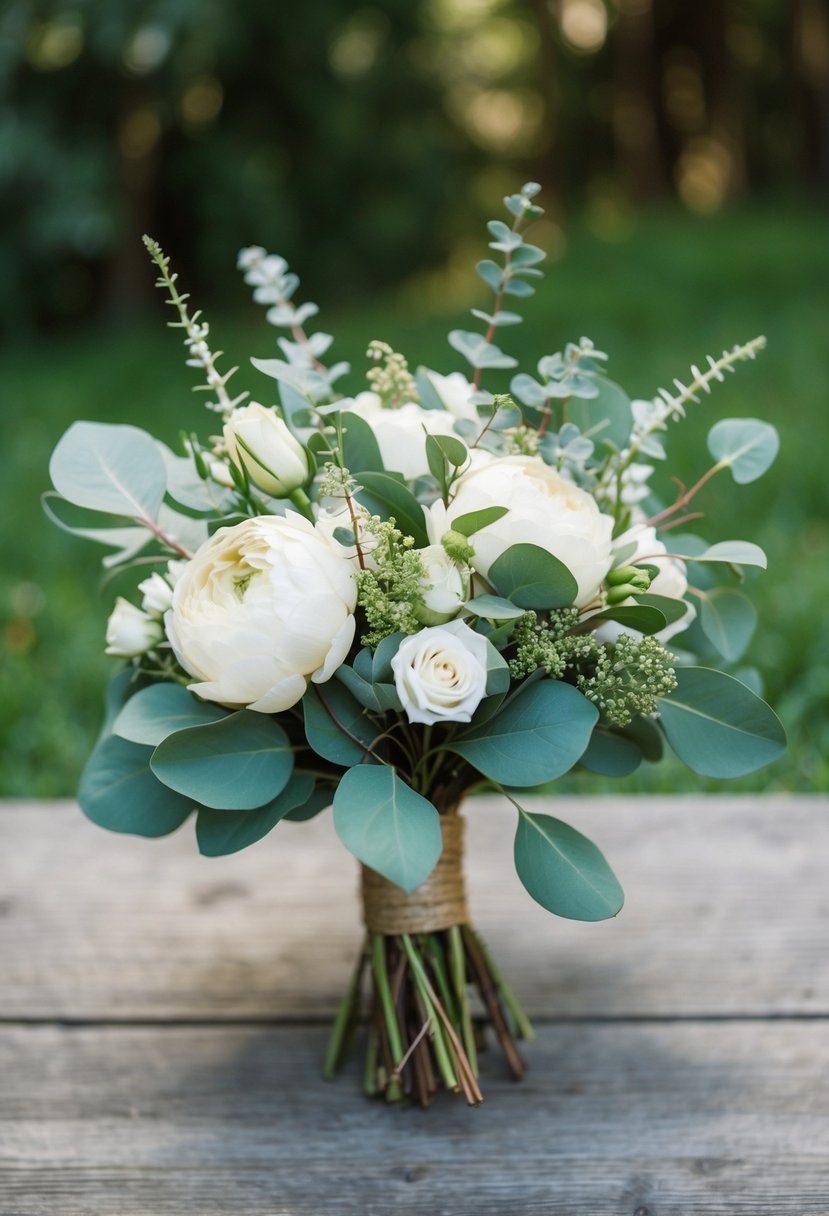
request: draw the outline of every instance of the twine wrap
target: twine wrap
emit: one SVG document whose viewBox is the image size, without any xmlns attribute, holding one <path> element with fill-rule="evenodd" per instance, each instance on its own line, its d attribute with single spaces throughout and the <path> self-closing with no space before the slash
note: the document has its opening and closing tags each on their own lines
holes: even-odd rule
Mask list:
<svg viewBox="0 0 829 1216">
<path fill-rule="evenodd" d="M 443 849 L 436 866 L 426 881 L 409 894 L 368 867 L 362 866 L 362 892 L 365 924 L 369 931 L 387 935 L 435 932 L 469 922 L 462 868 L 465 821 L 459 814 L 440 815 Z"/>
</svg>

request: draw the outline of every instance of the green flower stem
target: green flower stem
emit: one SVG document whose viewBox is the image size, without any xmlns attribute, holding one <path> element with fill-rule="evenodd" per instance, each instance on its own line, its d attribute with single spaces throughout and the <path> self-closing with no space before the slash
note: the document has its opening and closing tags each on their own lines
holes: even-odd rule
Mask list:
<svg viewBox="0 0 829 1216">
<path fill-rule="evenodd" d="M 390 988 L 385 953 L 386 944 L 384 934 L 372 933 L 372 954 L 374 975 L 377 992 L 380 1001 L 388 1036 L 393 1068 L 400 1067 L 403 1057 L 403 1050 L 397 1014 Z M 397 1100 L 402 1096 L 399 1082 L 395 1077 L 388 1082 L 387 1097 L 389 1101 Z"/>
<path fill-rule="evenodd" d="M 415 986 L 426 1016 L 431 1023 L 432 1041 L 436 1062 L 445 1086 L 452 1091 L 459 1090 L 459 1083 L 451 1061 L 442 1026 L 432 1000 L 433 993 L 421 961 L 409 935 L 403 933 L 401 940 L 409 961 Z"/>
<path fill-rule="evenodd" d="M 468 932 L 473 936 L 491 976 L 497 987 L 505 1005 L 509 1010 L 514 1020 L 521 1038 L 527 1041 L 534 1041 L 536 1032 L 517 998 L 495 962 L 493 957 L 486 944 L 479 934 L 470 928 Z M 456 930 L 459 935 L 461 930 Z"/>
<path fill-rule="evenodd" d="M 378 1045 L 378 1033 L 376 1027 L 372 1022 L 369 1027 L 365 1061 L 363 1085 L 364 1091 L 368 1096 L 374 1096 L 378 1091 L 377 1070 Z"/>
<path fill-rule="evenodd" d="M 421 946 L 428 954 L 439 992 L 448 1016 L 455 1025 L 459 1025 L 460 1021 L 456 1004 L 448 978 L 443 949 L 437 934 L 428 934 L 421 937 L 420 942 Z"/>
<path fill-rule="evenodd" d="M 302 488 L 297 488 L 289 494 L 290 500 L 300 513 L 313 524 L 314 519 L 311 502 L 308 496 Z"/>
<path fill-rule="evenodd" d="M 366 951 L 364 946 L 353 970 L 346 993 L 337 1013 L 332 1029 L 324 1061 L 323 1076 L 328 1080 L 333 1079 L 342 1059 L 347 1032 L 354 1019 L 359 1000 L 360 983 L 366 959 Z"/>
<path fill-rule="evenodd" d="M 467 993 L 465 959 L 463 944 L 460 927 L 456 925 L 448 929 L 449 959 L 453 985 L 459 1005 L 461 1033 L 465 1050 L 475 1077 L 479 1075 L 477 1048 Z"/>
</svg>

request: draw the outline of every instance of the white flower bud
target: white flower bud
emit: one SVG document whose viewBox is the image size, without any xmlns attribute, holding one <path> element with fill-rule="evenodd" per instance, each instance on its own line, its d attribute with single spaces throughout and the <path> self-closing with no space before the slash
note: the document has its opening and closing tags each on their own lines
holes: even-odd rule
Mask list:
<svg viewBox="0 0 829 1216">
<path fill-rule="evenodd" d="M 461 565 L 451 559 L 443 545 L 432 545 L 417 552 L 425 569 L 425 575 L 421 582 L 424 592 L 424 604 L 415 609 L 416 618 L 426 626 L 436 626 L 449 621 L 457 616 L 469 594 L 469 580 Z"/>
<path fill-rule="evenodd" d="M 146 613 L 122 597 L 118 597 L 107 624 L 105 653 L 112 656 L 130 658 L 143 654 L 157 646 L 163 640 L 164 632 L 160 621 Z"/>
<path fill-rule="evenodd" d="M 224 437 L 230 459 L 239 467 L 244 469 L 253 484 L 261 490 L 275 498 L 286 498 L 309 479 L 309 470 L 305 451 L 284 422 L 274 411 L 255 402 L 234 409 L 224 425 Z"/>
</svg>

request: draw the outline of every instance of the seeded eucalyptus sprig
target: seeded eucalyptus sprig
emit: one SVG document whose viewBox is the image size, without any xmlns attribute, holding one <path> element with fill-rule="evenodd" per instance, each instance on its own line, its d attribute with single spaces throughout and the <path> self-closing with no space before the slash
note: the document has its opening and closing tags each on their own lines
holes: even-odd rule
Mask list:
<svg viewBox="0 0 829 1216">
<path fill-rule="evenodd" d="M 504 297 L 525 298 L 534 294 L 535 288 L 526 280 L 543 275 L 537 266 L 546 256 L 543 250 L 524 241 L 521 230 L 527 220 L 544 214 L 543 209 L 531 201 L 541 189 L 538 183 L 527 182 L 518 193 L 504 198 L 505 206 L 515 219 L 511 226 L 500 220 L 491 220 L 487 226 L 493 239 L 488 246 L 503 256 L 503 266 L 491 259 L 482 260 L 475 268 L 478 274 L 494 293 L 495 299 L 490 313 L 475 309 L 471 310 L 473 316 L 487 324 L 484 336 L 473 331 L 455 330 L 450 333 L 448 339 L 451 346 L 466 358 L 474 370 L 473 384 L 478 390 L 484 369 L 509 369 L 517 366 L 517 361 L 502 351 L 492 340 L 497 328 L 518 324 L 523 320 L 519 313 L 503 309 Z"/>
</svg>

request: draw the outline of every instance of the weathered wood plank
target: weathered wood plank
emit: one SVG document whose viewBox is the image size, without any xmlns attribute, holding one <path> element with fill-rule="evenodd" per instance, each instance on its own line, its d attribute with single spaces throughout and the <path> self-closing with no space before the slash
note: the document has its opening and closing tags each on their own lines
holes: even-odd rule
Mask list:
<svg viewBox="0 0 829 1216">
<path fill-rule="evenodd" d="M 325 1034 L 320 1028 L 148 1027 L 63 1028 L 36 1026 L 0 1028 L 0 1212 L 16 1216 L 239 1216 L 358 1216 L 411 1216 L 574 1216 L 825 1216 L 829 1209 L 829 1022 L 773 1022 L 547 1025 L 530 1052 L 532 1069 L 521 1087 L 506 1080 L 495 1057 L 486 1066 L 487 1103 L 476 1112 L 447 1097 L 429 1112 L 389 1110 L 356 1094 L 354 1072 L 330 1086 L 317 1078 Z"/>
<path fill-rule="evenodd" d="M 106 834 L 85 821 L 71 803 L 0 805 L 0 957 L 3 961 L 0 1018 L 234 1019 L 327 1016 L 337 1002 L 359 939 L 355 865 L 335 839 L 328 814 L 304 825 L 284 824 L 253 849 L 223 860 L 198 857 L 189 827 L 161 842 Z M 775 795 L 765 798 L 549 799 L 543 806 L 588 833 L 603 849 L 627 890 L 627 905 L 617 920 L 592 926 L 553 919 L 529 899 L 513 873 L 511 858 L 514 812 L 495 799 L 479 799 L 468 807 L 471 903 L 474 915 L 532 1013 L 572 1017 L 792 1013 L 829 1013 L 829 967 L 825 929 L 829 905 L 829 800 Z"/>
</svg>

